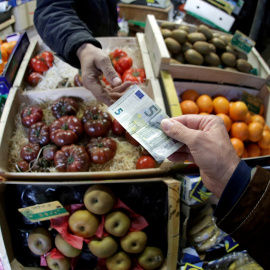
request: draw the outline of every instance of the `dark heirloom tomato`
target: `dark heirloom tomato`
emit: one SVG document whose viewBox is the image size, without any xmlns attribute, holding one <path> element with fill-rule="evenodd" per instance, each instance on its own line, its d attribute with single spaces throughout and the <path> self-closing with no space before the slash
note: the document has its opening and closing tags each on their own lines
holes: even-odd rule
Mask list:
<svg viewBox="0 0 270 270">
<path fill-rule="evenodd" d="M 131 144 L 135 146 L 139 146 L 141 144 L 135 140 L 126 130 L 125 132 L 125 139 Z"/>
<path fill-rule="evenodd" d="M 27 82 L 30 86 L 35 87 L 42 79 L 42 74 L 38 72 L 33 72 L 29 74 L 27 78 Z"/>
<path fill-rule="evenodd" d="M 28 162 L 24 160 L 20 160 L 17 164 L 17 169 L 21 172 L 25 172 L 29 170 L 29 164 Z"/>
<path fill-rule="evenodd" d="M 84 112 L 84 114 L 82 118 L 82 122 L 84 123 L 84 129 L 87 134 L 92 137 L 96 137 L 103 136 L 107 135 L 110 129 L 112 124 L 112 120 L 110 115 L 106 112 L 105 112 L 96 106 L 88 108 Z"/>
<path fill-rule="evenodd" d="M 114 134 L 119 135 L 123 135 L 125 132 L 125 128 L 115 119 L 114 118 L 112 125 L 112 130 Z"/>
<path fill-rule="evenodd" d="M 31 169 L 32 171 L 43 172 L 48 172 L 50 167 L 52 167 L 52 162 L 43 157 L 42 157 L 38 159 L 37 162 L 34 163 L 32 168 Z"/>
<path fill-rule="evenodd" d="M 21 150 L 20 154 L 21 158 L 29 162 L 37 158 L 38 155 L 41 147 L 40 146 L 39 144 L 29 143 L 21 148 Z"/>
<path fill-rule="evenodd" d="M 43 148 L 43 157 L 50 161 L 53 161 L 56 153 L 58 149 L 56 145 L 47 145 L 47 146 Z"/>
<path fill-rule="evenodd" d="M 89 169 L 90 163 L 90 159 L 88 155 L 88 154 L 83 146 L 73 144 L 71 145 L 65 146 L 61 148 L 62 149 L 57 151 L 54 159 L 54 163 L 56 167 L 56 169 L 60 172 L 79 172 L 86 171 Z"/>
<path fill-rule="evenodd" d="M 50 138 L 52 142 L 53 142 L 58 146 L 63 147 L 61 146 L 69 145 L 76 142 L 81 134 L 83 133 L 83 127 L 80 119 L 74 116 L 63 116 L 53 122 L 50 126 Z"/>
<path fill-rule="evenodd" d="M 107 137 L 103 138 L 104 137 L 99 137 L 97 138 L 91 138 L 89 142 L 86 147 L 86 150 L 88 153 L 92 162 L 96 164 L 103 164 L 107 162 L 112 159 L 115 155 L 116 154 L 117 146 L 116 142 L 112 139 Z"/>
<path fill-rule="evenodd" d="M 141 156 L 138 160 L 136 164 L 136 169 L 144 169 L 155 168 L 156 166 L 156 162 L 152 157 L 148 156 Z"/>
<path fill-rule="evenodd" d="M 49 126 L 43 122 L 38 122 L 30 126 L 28 136 L 29 142 L 34 143 L 38 143 L 41 145 L 47 145 L 50 141 L 50 139 Z"/>
<path fill-rule="evenodd" d="M 140 68 L 132 68 L 127 70 L 123 73 L 122 78 L 123 82 L 128 81 L 130 81 L 136 83 L 143 83 L 146 77 L 144 69 Z"/>
<path fill-rule="evenodd" d="M 78 111 L 78 106 L 77 102 L 73 99 L 68 97 L 62 97 L 60 98 L 59 98 L 52 103 L 51 108 L 53 115 L 57 118 L 59 118 L 63 116 L 72 115 L 76 115 Z"/>
<path fill-rule="evenodd" d="M 39 107 L 31 106 L 29 107 L 28 107 L 23 110 L 22 109 L 21 116 L 22 124 L 23 126 L 28 128 L 33 124 L 37 122 L 38 122 L 42 121 L 43 113 L 42 109 Z"/>
</svg>

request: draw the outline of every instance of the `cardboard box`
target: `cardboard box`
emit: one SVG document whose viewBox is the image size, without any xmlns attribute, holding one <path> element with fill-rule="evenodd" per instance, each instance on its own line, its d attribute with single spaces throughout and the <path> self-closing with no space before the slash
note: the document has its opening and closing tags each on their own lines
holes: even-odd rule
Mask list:
<svg viewBox="0 0 270 270">
<path fill-rule="evenodd" d="M 166 8 L 171 5 L 171 1 L 169 0 L 137 0 L 121 0 L 122 3 L 136 5 L 142 5 L 152 7 L 162 8 Z"/>
<path fill-rule="evenodd" d="M 164 243 L 160 247 L 164 253 L 164 263 L 158 270 L 175 270 L 177 265 L 179 240 L 180 212 L 180 205 L 179 201 L 180 189 L 180 182 L 172 179 L 160 179 L 159 182 L 149 182 L 139 183 L 132 181 L 128 183 L 123 183 L 113 180 L 109 183 L 104 181 L 99 182 L 99 184 L 105 184 L 112 188 L 123 202 L 133 210 L 139 214 L 143 215 L 150 225 L 144 231 L 149 234 L 148 241 L 148 245 L 158 246 Z M 1 241 L 0 250 L 1 259 L 5 270 L 15 270 L 28 269 L 27 267 L 32 266 L 39 262 L 39 256 L 34 257 L 28 249 L 27 244 L 21 242 L 22 240 L 33 227 L 33 223 L 23 220 L 21 215 L 17 210 L 19 204 L 20 207 L 20 198 L 18 203 L 13 204 L 13 208 L 7 207 L 9 200 L 5 200 L 11 192 L 13 194 L 24 190 L 25 198 L 23 208 L 34 204 L 32 201 L 27 201 L 27 191 L 31 185 L 31 192 L 34 196 L 43 192 L 45 197 L 36 196 L 39 201 L 46 202 L 46 198 L 50 197 L 47 192 L 49 189 L 52 196 L 58 195 L 57 199 L 65 206 L 64 201 L 69 198 L 62 196 L 67 193 L 77 195 L 76 200 L 74 197 L 74 203 L 81 203 L 79 194 L 82 190 L 86 190 L 93 183 L 92 181 L 79 183 L 73 182 L 62 182 L 44 183 L 28 182 L 23 184 L 16 182 L 10 182 L 10 184 L 1 183 L 0 186 L 0 237 Z M 23 251 L 24 255 L 18 253 L 18 246 L 24 245 Z M 15 237 L 19 232 L 21 236 L 20 239 Z M 28 261 L 28 257 L 33 258 L 33 262 Z M 23 266 L 21 262 L 22 260 L 27 262 Z M 146 198 L 151 201 L 142 201 Z M 136 190 L 142 191 L 136 194 Z M 20 261 L 17 260 L 19 255 Z M 155 232 L 159 232 L 157 236 Z M 158 188 L 154 193 L 155 188 Z M 145 207 L 142 206 L 146 203 Z"/>
<path fill-rule="evenodd" d="M 259 90 L 252 89 L 245 87 L 217 84 L 202 82 L 189 82 L 181 80 L 177 78 L 173 78 L 168 71 L 161 71 L 161 80 L 160 80 L 163 93 L 164 96 L 172 96 L 175 98 L 173 100 L 169 100 L 166 105 L 169 111 L 168 114 L 172 117 L 178 116 L 182 114 L 179 103 L 180 103 L 180 96 L 184 91 L 188 89 L 192 89 L 196 90 L 200 94 L 207 94 L 212 97 L 215 95 L 222 94 L 230 100 L 240 100 L 243 93 L 245 92 L 253 96 L 261 99 L 264 107 L 264 113 L 265 123 L 270 127 L 270 98 L 269 93 L 270 89 L 269 86 L 265 85 Z M 258 165 L 265 166 L 269 163 L 269 155 L 265 156 L 253 157 L 247 158 L 243 158 L 250 166 L 254 166 Z M 181 73 L 177 75 L 181 78 Z M 173 103 L 170 105 L 170 101 Z"/>
<path fill-rule="evenodd" d="M 147 17 L 145 31 L 145 38 L 148 50 L 155 76 L 158 77 L 161 70 L 169 70 L 172 76 L 179 79 L 194 81 L 213 82 L 220 84 L 229 84 L 248 87 L 260 90 L 270 79 L 270 69 L 254 47 L 248 55 L 248 61 L 258 72 L 258 76 L 250 74 L 219 69 L 203 66 L 199 66 L 187 64 L 180 64 L 170 63 L 170 56 L 161 33 L 159 26 L 163 21 L 157 21 L 153 15 L 148 15 Z M 196 32 L 197 26 L 186 24 L 189 28 L 190 32 Z M 222 32 L 212 30 L 213 32 L 222 33 Z"/>
</svg>

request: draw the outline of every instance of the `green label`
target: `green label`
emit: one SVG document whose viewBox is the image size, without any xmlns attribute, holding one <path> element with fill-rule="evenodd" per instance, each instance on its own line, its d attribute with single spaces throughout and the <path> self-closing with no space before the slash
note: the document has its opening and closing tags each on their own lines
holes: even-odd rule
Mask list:
<svg viewBox="0 0 270 270">
<path fill-rule="evenodd" d="M 33 206 L 18 209 L 19 213 L 20 212 L 28 219 L 32 222 L 36 222 L 41 221 L 48 220 L 62 216 L 69 215 L 69 213 L 58 201 L 55 201 L 51 202 L 42 204 L 38 204 Z"/>
<path fill-rule="evenodd" d="M 255 42 L 248 37 L 239 31 L 237 29 L 231 41 L 232 46 L 237 50 L 247 54 L 251 51 L 255 44 Z"/>
<path fill-rule="evenodd" d="M 262 100 L 258 98 L 257 98 L 250 94 L 246 92 L 243 92 L 241 99 L 247 106 L 249 111 L 253 112 L 255 114 L 259 114 L 262 102 Z"/>
</svg>

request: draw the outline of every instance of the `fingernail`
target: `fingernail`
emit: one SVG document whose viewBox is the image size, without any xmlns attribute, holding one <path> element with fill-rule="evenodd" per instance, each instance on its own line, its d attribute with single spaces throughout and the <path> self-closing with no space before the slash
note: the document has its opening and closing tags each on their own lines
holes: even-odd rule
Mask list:
<svg viewBox="0 0 270 270">
<path fill-rule="evenodd" d="M 161 122 L 161 126 L 163 130 L 168 131 L 169 131 L 171 127 L 173 124 L 173 122 L 172 121 L 167 119 L 163 119 Z"/>
<path fill-rule="evenodd" d="M 115 77 L 114 79 L 113 77 L 113 82 L 112 82 L 114 86 L 120 85 L 122 82 L 120 78 L 119 77 Z"/>
</svg>

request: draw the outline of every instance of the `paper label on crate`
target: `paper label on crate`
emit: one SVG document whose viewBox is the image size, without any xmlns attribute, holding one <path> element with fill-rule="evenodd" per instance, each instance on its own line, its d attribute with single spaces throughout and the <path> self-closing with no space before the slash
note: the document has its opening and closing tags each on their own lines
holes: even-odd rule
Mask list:
<svg viewBox="0 0 270 270">
<path fill-rule="evenodd" d="M 227 253 L 231 252 L 233 250 L 240 245 L 232 238 L 228 235 L 227 234 L 224 238 L 225 248 Z"/>
<path fill-rule="evenodd" d="M 194 199 L 199 202 L 203 202 L 207 200 L 212 194 L 204 185 L 202 181 L 201 180 L 201 176 L 200 179 L 193 190 L 192 191 L 190 195 L 190 197 Z"/>
<path fill-rule="evenodd" d="M 187 263 L 186 263 L 184 267 L 184 270 L 203 270 L 203 268 L 199 266 L 193 264 Z M 202 262 L 200 265 L 202 266 Z"/>
<path fill-rule="evenodd" d="M 249 111 L 253 112 L 255 114 L 259 114 L 261 108 L 262 100 L 259 98 L 257 98 L 250 94 L 246 92 L 243 92 L 241 99 L 247 106 Z"/>
<path fill-rule="evenodd" d="M 234 35 L 231 41 L 232 46 L 237 50 L 246 54 L 248 54 L 252 49 L 255 45 L 255 42 L 251 39 L 242 33 L 240 31 L 236 30 Z"/>
<path fill-rule="evenodd" d="M 69 212 L 63 207 L 59 201 L 52 201 L 52 202 L 40 204 L 37 204 L 33 206 L 18 209 L 19 213 L 20 212 L 28 219 L 32 222 L 36 222 L 53 219 L 56 218 L 63 216 L 69 215 Z"/>
<path fill-rule="evenodd" d="M 137 85 L 133 85 L 124 95 L 108 108 L 108 110 L 113 116 L 130 134 L 133 137 L 160 163 L 166 158 L 180 148 L 183 144 L 167 136 L 161 128 L 160 124 L 163 119 L 169 118 L 153 100 Z"/>
</svg>

